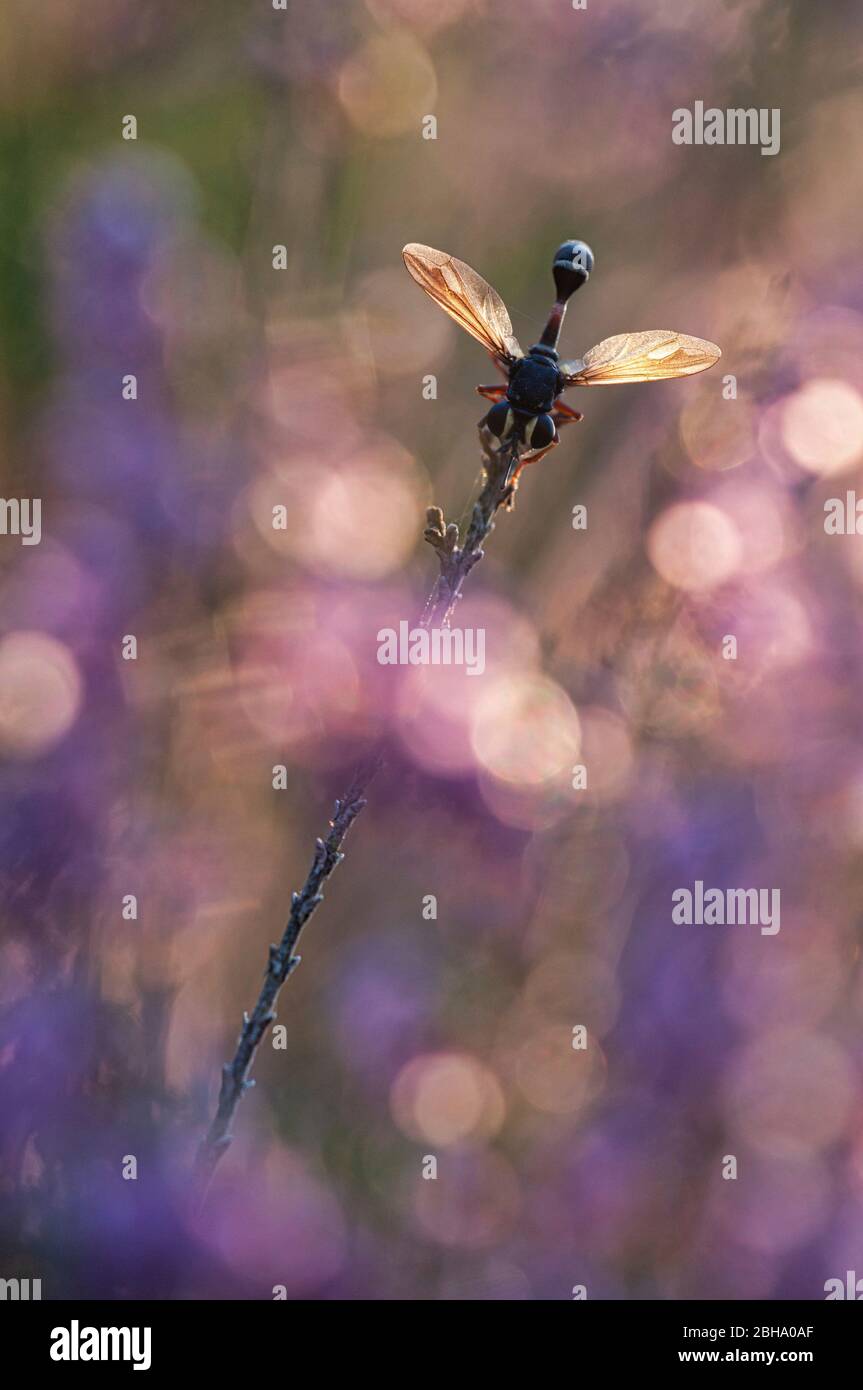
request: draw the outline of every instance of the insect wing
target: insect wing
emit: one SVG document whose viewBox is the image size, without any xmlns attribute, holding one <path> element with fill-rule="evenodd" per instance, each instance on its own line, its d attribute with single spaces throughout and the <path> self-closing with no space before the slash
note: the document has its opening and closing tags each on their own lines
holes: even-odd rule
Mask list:
<svg viewBox="0 0 863 1390">
<path fill-rule="evenodd" d="M 411 243 L 404 247 L 402 254 L 408 271 L 425 292 L 496 358 L 507 364 L 524 355 L 513 333 L 511 321 L 504 302 L 494 289 L 470 266 L 442 252 L 421 244 Z"/>
<path fill-rule="evenodd" d="M 623 383 L 634 383 L 686 376 L 706 370 L 721 357 L 721 348 L 709 341 L 667 330 L 651 330 L 641 332 L 617 335 L 604 340 L 587 352 L 582 363 L 563 364 L 561 371 L 567 386 L 577 385 L 592 386 Z"/>
</svg>

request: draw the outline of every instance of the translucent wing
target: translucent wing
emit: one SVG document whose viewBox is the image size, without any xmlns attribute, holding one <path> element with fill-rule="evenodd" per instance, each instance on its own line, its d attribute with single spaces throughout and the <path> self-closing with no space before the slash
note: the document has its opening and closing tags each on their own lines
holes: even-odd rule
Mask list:
<svg viewBox="0 0 863 1390">
<path fill-rule="evenodd" d="M 429 296 L 496 358 L 507 364 L 524 355 L 512 331 L 512 325 L 504 302 L 492 287 L 470 266 L 442 252 L 421 244 L 411 243 L 403 248 L 403 258 L 410 274 Z"/>
<path fill-rule="evenodd" d="M 667 330 L 652 330 L 609 337 L 589 350 L 581 362 L 562 364 L 561 371 L 567 386 L 578 385 L 591 386 L 649 381 L 690 375 L 707 369 L 721 357 L 721 349 L 712 342 Z"/>
</svg>

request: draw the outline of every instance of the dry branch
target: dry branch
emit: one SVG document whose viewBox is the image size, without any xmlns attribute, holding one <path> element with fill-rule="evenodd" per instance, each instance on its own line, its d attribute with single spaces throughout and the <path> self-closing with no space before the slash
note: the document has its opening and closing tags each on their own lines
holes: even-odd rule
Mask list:
<svg viewBox="0 0 863 1390">
<path fill-rule="evenodd" d="M 197 1153 L 196 1170 L 205 1188 L 220 1159 L 232 1141 L 231 1127 L 235 1111 L 245 1091 L 255 1084 L 248 1078 L 257 1050 L 276 1016 L 275 1007 L 281 988 L 300 960 L 295 951 L 301 932 L 323 898 L 323 885 L 344 856 L 341 847 L 351 826 L 366 804 L 366 793 L 383 760 L 382 744 L 378 744 L 356 773 L 347 793 L 335 803 L 335 811 L 325 838 L 317 840 L 309 873 L 300 891 L 293 893 L 288 921 L 279 944 L 270 946 L 268 962 L 258 1000 L 251 1014 L 245 1014 L 235 1054 L 223 1067 L 216 1113 Z M 475 502 L 463 545 L 458 546 L 459 532 L 455 524 L 446 525 L 440 508 L 429 508 L 424 536 L 436 551 L 441 568 L 419 624 L 426 628 L 448 624 L 466 578 L 483 554 L 482 546 L 493 527 L 497 510 L 514 496 L 514 484 L 510 479 L 518 458 L 518 445 L 515 441 L 495 448 L 496 441 L 486 432 L 480 432 L 484 455 L 484 484 Z"/>
</svg>

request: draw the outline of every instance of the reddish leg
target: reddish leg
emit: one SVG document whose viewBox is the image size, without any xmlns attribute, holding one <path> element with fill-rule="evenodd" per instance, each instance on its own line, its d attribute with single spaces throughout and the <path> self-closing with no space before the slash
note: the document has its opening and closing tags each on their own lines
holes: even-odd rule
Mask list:
<svg viewBox="0 0 863 1390">
<path fill-rule="evenodd" d="M 519 471 L 523 466 L 537 462 L 547 454 L 560 443 L 559 437 L 555 437 L 550 444 L 538 450 L 530 452 L 522 456 Z"/>
<path fill-rule="evenodd" d="M 581 421 L 583 418 L 583 414 L 560 401 L 557 401 L 552 412 L 552 417 L 557 425 L 565 423 Z"/>
<path fill-rule="evenodd" d="M 522 471 L 525 466 L 536 463 L 560 443 L 558 436 L 551 443 L 541 449 L 522 455 L 519 461 L 518 466 L 511 479 L 511 485 L 514 489 L 517 487 L 519 478 Z"/>
<path fill-rule="evenodd" d="M 519 476 L 523 468 L 527 465 L 536 463 L 561 442 L 557 433 L 550 444 L 541 449 L 524 454 L 521 458 L 517 469 L 511 481 L 514 487 L 517 486 Z M 577 422 L 583 419 L 582 413 L 558 402 L 550 414 L 557 428 L 565 424 Z"/>
</svg>

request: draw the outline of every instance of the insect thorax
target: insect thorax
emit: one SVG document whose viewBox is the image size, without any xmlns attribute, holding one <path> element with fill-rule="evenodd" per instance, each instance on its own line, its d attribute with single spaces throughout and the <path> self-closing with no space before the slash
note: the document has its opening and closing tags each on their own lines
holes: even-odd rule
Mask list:
<svg viewBox="0 0 863 1390">
<path fill-rule="evenodd" d="M 506 397 L 514 408 L 534 415 L 550 411 L 559 392 L 559 373 L 556 364 L 556 353 L 553 357 L 545 350 L 536 354 L 533 349 L 517 363 L 511 374 Z"/>
</svg>

